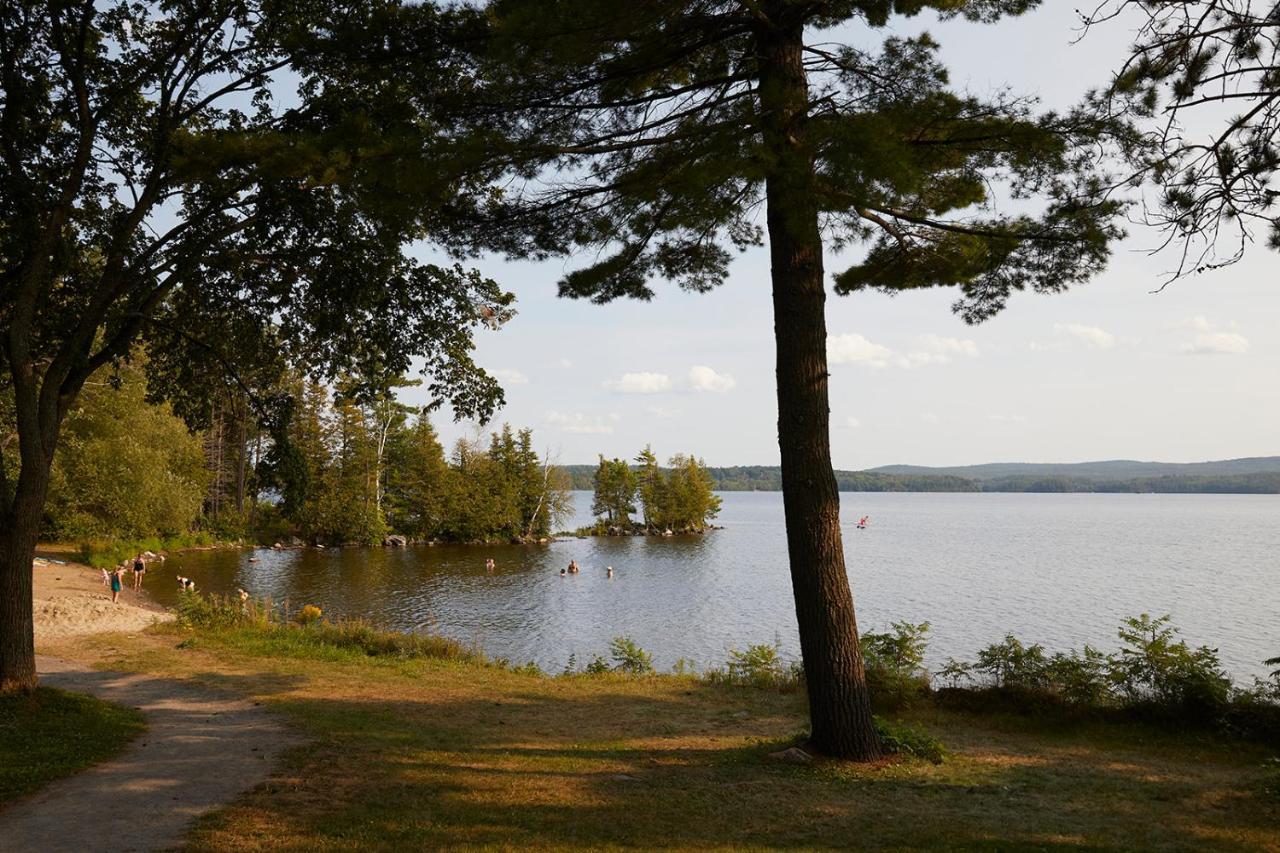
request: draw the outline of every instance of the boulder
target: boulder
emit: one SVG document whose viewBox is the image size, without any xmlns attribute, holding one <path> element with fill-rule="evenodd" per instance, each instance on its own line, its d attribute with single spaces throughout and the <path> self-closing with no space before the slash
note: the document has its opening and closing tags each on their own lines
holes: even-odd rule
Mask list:
<svg viewBox="0 0 1280 853">
<path fill-rule="evenodd" d="M 812 763 L 813 759 L 808 753 L 798 747 L 791 747 L 787 749 L 771 753 L 767 756 L 771 759 L 785 763 L 796 765 L 807 765 Z"/>
<path fill-rule="evenodd" d="M 389 535 L 384 540 L 383 545 L 387 547 L 393 547 L 402 548 L 407 546 L 408 542 L 407 537 L 400 535 Z"/>
</svg>

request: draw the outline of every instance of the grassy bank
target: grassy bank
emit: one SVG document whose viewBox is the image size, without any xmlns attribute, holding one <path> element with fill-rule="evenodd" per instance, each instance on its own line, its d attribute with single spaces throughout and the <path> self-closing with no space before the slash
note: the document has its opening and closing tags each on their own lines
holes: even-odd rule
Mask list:
<svg viewBox="0 0 1280 853">
<path fill-rule="evenodd" d="M 292 753 L 275 780 L 201 822 L 191 839 L 195 850 L 384 850 L 473 846 L 512 848 L 637 847 L 712 848 L 814 847 L 1008 849 L 1079 847 L 1094 849 L 1280 849 L 1279 806 L 1267 748 L 1211 735 L 1094 720 L 1054 721 L 1031 715 L 974 714 L 928 706 L 894 712 L 891 720 L 942 739 L 950 754 L 942 765 L 904 757 L 875 766 L 781 764 L 766 757 L 804 733 L 803 695 L 708 682 L 692 676 L 629 676 L 613 673 L 551 677 L 487 664 L 460 650 L 369 649 L 343 632 L 330 636 L 237 626 L 193 630 L 174 627 L 60 651 L 94 655 L 111 667 L 194 679 L 269 703 L 313 741 Z"/>
<path fill-rule="evenodd" d="M 113 756 L 144 730 L 142 715 L 134 709 L 111 704 L 88 696 L 41 687 L 32 695 L 0 697 L 0 806 L 16 798 L 33 792 L 59 778 L 73 774 Z"/>
</svg>

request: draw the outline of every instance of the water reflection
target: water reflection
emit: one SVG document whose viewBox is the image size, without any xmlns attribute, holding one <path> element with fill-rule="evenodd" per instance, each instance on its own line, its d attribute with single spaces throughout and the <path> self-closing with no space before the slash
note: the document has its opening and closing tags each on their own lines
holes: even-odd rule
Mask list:
<svg viewBox="0 0 1280 853">
<path fill-rule="evenodd" d="M 1056 649 L 1086 643 L 1111 649 L 1120 617 L 1145 612 L 1171 612 L 1191 642 L 1219 645 L 1224 661 L 1238 678 L 1262 673 L 1261 660 L 1279 653 L 1277 558 L 1280 553 L 1280 498 L 1269 496 L 1131 495 L 975 495 L 847 494 L 843 496 L 846 550 L 862 628 L 881 629 L 894 619 L 932 622 L 931 661 L 966 655 L 1009 632 Z M 727 493 L 720 521 L 728 528 L 703 537 L 570 539 L 539 546 L 459 546 L 281 551 L 215 551 L 178 555 L 148 587 L 169 604 L 178 593 L 170 575 L 190 575 L 206 591 L 229 593 L 239 587 L 293 606 L 316 603 L 328 614 L 364 617 L 397 630 L 432 628 L 519 663 L 530 660 L 557 671 L 573 653 L 580 663 L 606 650 L 611 637 L 628 634 L 666 667 L 682 656 L 702 666 L 723 663 L 729 648 L 778 640 L 790 656 L 797 646 L 779 494 Z M 571 558 L 583 568 L 579 575 L 558 575 Z M 870 529 L 856 530 L 855 520 L 870 513 Z M 577 507 L 589 506 L 589 494 L 578 493 Z M 492 575 L 484 567 L 489 556 L 497 562 Z"/>
</svg>

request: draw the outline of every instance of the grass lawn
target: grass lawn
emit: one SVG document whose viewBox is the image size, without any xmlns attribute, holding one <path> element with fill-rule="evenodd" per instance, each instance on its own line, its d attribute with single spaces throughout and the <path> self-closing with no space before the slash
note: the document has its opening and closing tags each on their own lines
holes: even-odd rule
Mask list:
<svg viewBox="0 0 1280 853">
<path fill-rule="evenodd" d="M 375 659 L 344 650 L 308 648 L 238 630 L 193 634 L 171 627 L 81 648 L 105 666 L 189 678 L 262 700 L 288 717 L 313 743 L 293 751 L 276 779 L 200 822 L 189 842 L 197 850 L 400 850 L 451 847 L 540 848 L 770 848 L 949 849 L 1280 850 L 1280 799 L 1267 785 L 1266 750 L 1256 745 L 1130 725 L 1092 723 L 1054 724 L 1026 717 L 975 716 L 926 708 L 893 717 L 943 739 L 952 756 L 940 766 L 909 759 L 869 767 L 820 762 L 810 766 L 787 766 L 766 758 L 801 732 L 806 720 L 800 696 L 705 684 L 690 677 L 581 676 L 546 678 L 459 661 Z"/>
<path fill-rule="evenodd" d="M 80 771 L 115 755 L 145 728 L 142 715 L 134 709 L 105 702 L 89 696 L 40 687 L 33 695 L 0 697 L 0 807 L 57 779 Z"/>
</svg>

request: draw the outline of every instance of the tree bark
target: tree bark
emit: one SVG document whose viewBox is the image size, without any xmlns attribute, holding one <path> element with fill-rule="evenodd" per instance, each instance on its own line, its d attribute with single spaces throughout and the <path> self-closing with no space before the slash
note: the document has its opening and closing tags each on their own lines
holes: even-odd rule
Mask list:
<svg viewBox="0 0 1280 853">
<path fill-rule="evenodd" d="M 803 66 L 803 23 L 787 21 L 787 5 L 779 3 L 767 6 L 768 25 L 757 34 L 762 135 L 770 160 L 766 177 L 767 224 L 769 236 L 775 323 L 779 446 L 789 560 L 809 702 L 812 731 L 810 747 L 826 755 L 855 760 L 872 760 L 882 753 L 872 717 L 851 592 L 846 571 L 839 520 L 839 496 L 830 457 L 824 278 L 814 155 L 807 135 L 808 85 Z"/>
<path fill-rule="evenodd" d="M 20 475 L 16 494 L 4 517 L 0 519 L 0 695 L 33 691 L 37 685 L 33 631 L 33 558 L 38 537 L 49 476 L 48 469 L 37 473 L 25 468 Z"/>
</svg>

